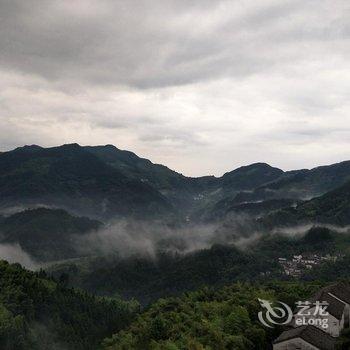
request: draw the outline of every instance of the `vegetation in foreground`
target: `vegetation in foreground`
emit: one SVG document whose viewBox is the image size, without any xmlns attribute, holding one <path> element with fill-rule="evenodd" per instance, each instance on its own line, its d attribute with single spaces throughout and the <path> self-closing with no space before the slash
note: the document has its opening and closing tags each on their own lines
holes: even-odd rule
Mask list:
<svg viewBox="0 0 350 350">
<path fill-rule="evenodd" d="M 297 282 L 293 283 L 289 282 L 281 283 L 276 282 L 265 285 L 238 283 L 218 289 L 206 288 L 193 292 L 187 293 L 177 298 L 160 299 L 143 313 L 125 330 L 119 332 L 103 342 L 103 349 L 108 350 L 125 350 L 129 349 L 142 350 L 222 350 L 226 349 L 245 350 L 264 350 L 269 349 L 274 338 L 279 334 L 280 330 L 264 328 L 258 320 L 258 313 L 261 309 L 257 298 L 283 301 L 291 305 L 300 300 L 304 300 L 323 285 L 317 282 L 305 284 Z"/>
<path fill-rule="evenodd" d="M 63 279 L 59 282 L 50 279 L 42 272 L 36 273 L 27 271 L 18 264 L 9 264 L 4 261 L 0 261 L 0 349 L 5 350 L 63 350 L 96 350 L 103 338 L 121 329 L 131 322 L 139 305 L 135 302 L 126 302 L 116 299 L 99 298 L 78 290 L 67 288 Z"/>
<path fill-rule="evenodd" d="M 48 278 L 43 271 L 36 273 L 27 271 L 18 264 L 10 264 L 0 261 L 0 348 L 4 350 L 52 350 L 98 350 L 221 350 L 229 349 L 242 350 L 266 350 L 271 348 L 272 341 L 280 332 L 280 328 L 268 329 L 263 327 L 258 320 L 257 314 L 261 309 L 257 298 L 282 301 L 292 306 L 297 300 L 304 300 L 323 286 L 324 282 L 306 282 L 296 281 L 253 283 L 237 283 L 222 287 L 204 287 L 194 292 L 187 292 L 180 296 L 160 299 L 140 312 L 138 302 L 126 302 L 116 298 L 100 298 L 72 288 L 67 288 L 64 276 L 58 281 Z M 348 349 L 350 331 L 346 329 L 339 341 L 339 349 Z"/>
</svg>

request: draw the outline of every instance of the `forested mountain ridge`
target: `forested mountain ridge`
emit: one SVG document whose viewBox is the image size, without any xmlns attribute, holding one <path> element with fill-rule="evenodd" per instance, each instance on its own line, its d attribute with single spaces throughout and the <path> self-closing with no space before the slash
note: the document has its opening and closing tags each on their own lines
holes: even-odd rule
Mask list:
<svg viewBox="0 0 350 350">
<path fill-rule="evenodd" d="M 130 216 L 147 218 L 178 217 L 181 221 L 185 218 L 195 221 L 202 220 L 217 220 L 235 210 L 237 205 L 270 200 L 280 200 L 299 201 L 321 195 L 342 185 L 350 178 L 350 162 L 348 161 L 327 166 L 286 172 L 264 163 L 257 163 L 241 167 L 225 174 L 221 177 L 207 176 L 196 178 L 187 177 L 159 164 L 155 164 L 128 151 L 121 150 L 112 145 L 100 146 L 80 146 L 76 143 L 46 149 L 39 146 L 26 146 L 0 154 L 0 210 L 20 204 L 25 207 L 42 204 L 64 208 L 77 214 L 107 220 L 112 218 Z"/>
<path fill-rule="evenodd" d="M 269 215 L 261 220 L 263 224 L 268 228 L 279 226 L 289 226 L 306 224 L 311 223 L 323 223 L 341 226 L 345 226 L 350 224 L 350 181 L 343 185 L 321 196 L 302 203 L 296 206 L 283 209 Z"/>
<path fill-rule="evenodd" d="M 235 212 L 238 205 L 248 203 L 259 203 L 274 200 L 288 200 L 295 205 L 299 201 L 306 201 L 322 195 L 339 187 L 350 181 L 350 160 L 330 165 L 317 167 L 309 170 L 305 169 L 284 172 L 275 179 L 262 185 L 257 186 L 250 191 L 241 191 L 232 193 L 215 202 L 204 211 L 204 218 L 213 218 L 217 212 L 217 218 L 221 218 L 231 212 Z M 262 203 L 262 213 L 264 213 L 264 206 Z"/>
<path fill-rule="evenodd" d="M 59 147 L 43 148 L 36 146 L 28 146 L 0 154 L 0 207 L 4 208 L 17 205 L 26 206 L 42 204 L 65 208 L 75 213 L 82 214 L 97 218 L 107 218 L 119 216 L 135 216 L 152 217 L 168 213 L 174 210 L 167 199 L 152 187 L 136 179 L 127 177 L 120 172 L 77 144 L 70 144 Z"/>
<path fill-rule="evenodd" d="M 286 193 L 302 198 L 303 196 L 307 199 L 318 196 L 334 189 L 342 185 L 348 181 L 350 181 L 350 160 L 329 165 L 316 167 L 312 169 L 306 169 L 286 172 L 281 178 L 269 184 L 260 187 L 256 190 L 271 190 L 280 191 L 282 190 Z"/>
</svg>

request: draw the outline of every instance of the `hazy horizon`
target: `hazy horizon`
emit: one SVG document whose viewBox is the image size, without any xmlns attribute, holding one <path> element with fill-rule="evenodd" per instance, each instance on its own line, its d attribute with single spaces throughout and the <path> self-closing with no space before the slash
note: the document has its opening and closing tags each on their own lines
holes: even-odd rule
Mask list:
<svg viewBox="0 0 350 350">
<path fill-rule="evenodd" d="M 299 167 L 286 169 L 270 163 L 262 161 L 258 161 L 250 163 L 242 164 L 234 167 L 222 173 L 217 174 L 211 173 L 195 175 L 194 176 L 187 174 L 182 173 L 178 170 L 170 167 L 166 164 L 158 163 L 154 161 L 146 155 L 141 155 L 129 149 L 124 149 L 116 145 L 108 144 L 98 144 L 94 145 L 88 144 L 80 144 L 73 142 L 68 144 L 77 144 L 82 147 L 89 146 L 101 147 L 106 146 L 114 146 L 122 151 L 128 151 L 133 153 L 142 158 L 150 160 L 152 163 L 162 165 L 167 167 L 179 173 L 188 177 L 196 177 L 211 176 L 220 177 L 224 175 L 225 173 L 230 172 L 237 169 L 241 167 L 247 166 L 258 163 L 264 163 L 269 165 L 272 167 L 280 169 L 286 172 L 288 171 L 297 170 L 307 169 L 309 170 L 318 167 L 326 166 L 334 164 L 339 162 L 322 164 L 318 164 L 314 167 L 304 168 Z M 47 146 L 45 146 L 38 144 L 31 144 L 29 145 L 20 145 L 14 148 L 9 149 L 0 151 L 0 153 L 3 152 L 3 153 L 11 151 L 17 148 L 20 148 L 28 146 L 39 146 L 44 148 L 59 147 L 67 144 Z M 338 161 L 340 162 L 349 161 L 350 159 L 345 159 Z"/>
</svg>

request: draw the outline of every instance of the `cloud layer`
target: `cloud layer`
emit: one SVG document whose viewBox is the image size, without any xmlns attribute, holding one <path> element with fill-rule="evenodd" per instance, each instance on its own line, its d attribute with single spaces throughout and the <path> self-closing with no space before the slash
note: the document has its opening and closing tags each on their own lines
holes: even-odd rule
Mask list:
<svg viewBox="0 0 350 350">
<path fill-rule="evenodd" d="M 240 165 L 263 160 L 284 168 L 309 167 L 350 158 L 348 148 L 350 141 L 350 6 L 347 0 L 239 1 L 132 0 L 126 1 L 87 0 L 67 1 L 1 0 L 0 5 L 0 124 L 1 132 L 0 149 L 5 150 L 23 144 L 55 145 L 67 142 L 78 142 L 84 144 L 114 144 L 191 175 L 220 174 Z"/>
</svg>

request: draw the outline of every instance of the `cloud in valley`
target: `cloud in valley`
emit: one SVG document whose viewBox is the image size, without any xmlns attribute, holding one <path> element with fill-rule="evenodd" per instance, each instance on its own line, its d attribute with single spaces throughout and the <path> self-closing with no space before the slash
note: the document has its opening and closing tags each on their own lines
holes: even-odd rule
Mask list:
<svg viewBox="0 0 350 350">
<path fill-rule="evenodd" d="M 21 248 L 19 244 L 0 244 L 0 260 L 5 260 L 11 263 L 19 263 L 23 266 L 29 269 L 36 269 L 39 265 L 32 259 L 30 255 Z"/>
<path fill-rule="evenodd" d="M 198 250 L 209 248 L 214 243 L 233 243 L 226 237 L 217 238 L 216 229 L 218 225 L 190 225 L 185 227 L 173 228 L 161 222 L 120 220 L 110 224 L 97 232 L 93 232 L 88 235 L 81 236 L 76 237 L 75 244 L 79 253 L 86 255 L 117 255 L 122 258 L 126 258 L 133 255 L 155 258 L 158 251 L 183 254 Z"/>
</svg>

